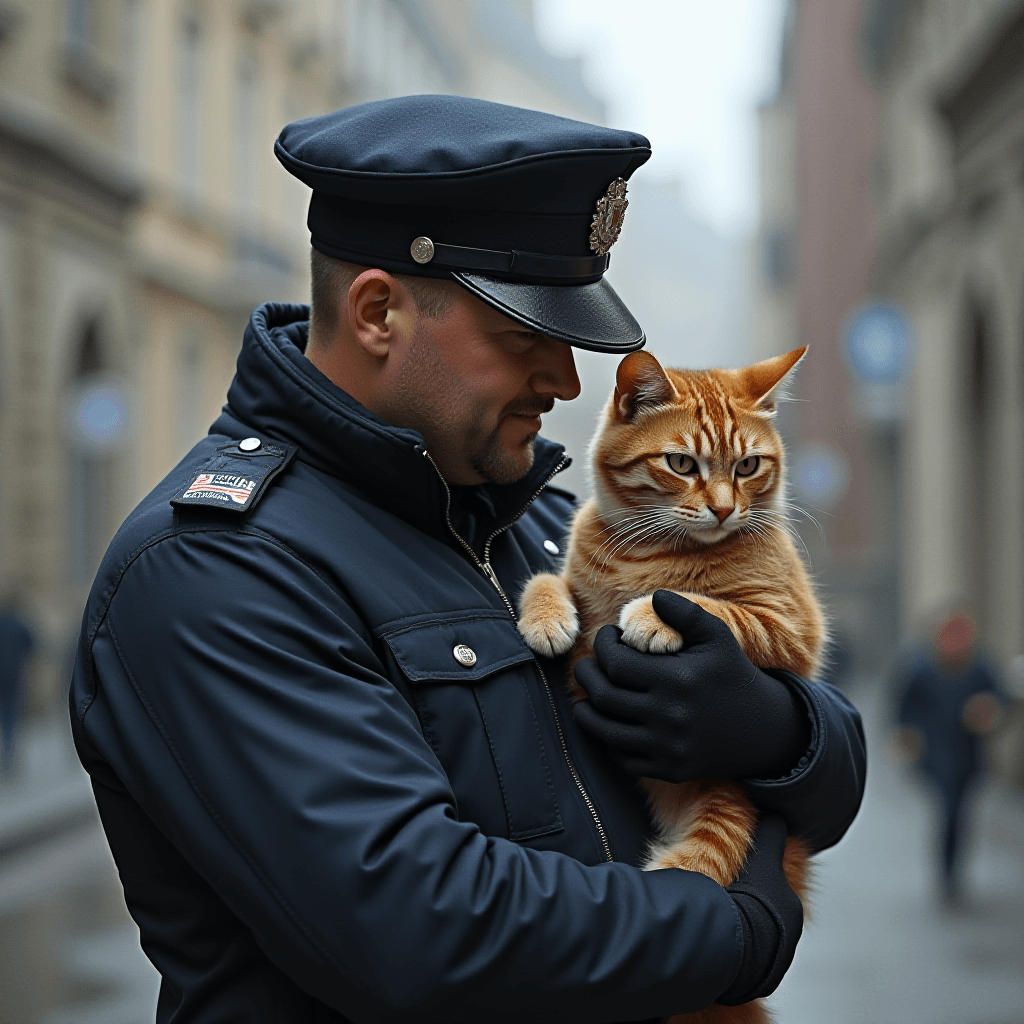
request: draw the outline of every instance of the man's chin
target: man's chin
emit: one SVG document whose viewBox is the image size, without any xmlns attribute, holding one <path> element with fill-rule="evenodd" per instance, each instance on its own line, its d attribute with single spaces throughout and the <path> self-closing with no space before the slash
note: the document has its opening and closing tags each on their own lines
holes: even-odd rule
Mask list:
<svg viewBox="0 0 1024 1024">
<path fill-rule="evenodd" d="M 474 470 L 487 482 L 501 485 L 516 483 L 528 474 L 533 465 L 535 457 L 534 446 L 537 434 L 531 434 L 521 443 L 511 449 L 496 446 L 471 460 Z"/>
</svg>

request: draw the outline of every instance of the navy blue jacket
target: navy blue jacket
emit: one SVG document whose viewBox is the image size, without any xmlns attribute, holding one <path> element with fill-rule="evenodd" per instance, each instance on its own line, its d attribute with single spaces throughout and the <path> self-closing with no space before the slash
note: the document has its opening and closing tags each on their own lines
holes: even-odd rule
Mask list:
<svg viewBox="0 0 1024 1024">
<path fill-rule="evenodd" d="M 416 433 L 377 420 L 304 359 L 307 308 L 266 304 L 253 314 L 223 414 L 205 438 L 128 517 L 103 560 L 86 609 L 71 697 L 74 733 L 145 950 L 164 977 L 157 1020 L 194 1024 L 227 1021 L 622 1021 L 703 1007 L 727 988 L 739 968 L 738 915 L 728 894 L 708 877 L 683 871 L 638 871 L 650 829 L 643 793 L 574 728 L 560 663 L 538 661 L 525 645 L 490 573 L 514 596 L 530 574 L 553 565 L 543 541 L 564 542 L 572 497 L 546 484 L 565 460 L 560 447 L 539 441 L 533 470 L 521 483 L 448 490 Z M 761 805 L 779 810 L 818 850 L 838 841 L 856 812 L 864 783 L 864 746 L 857 712 L 829 685 L 797 682 L 812 712 L 813 747 L 789 778 L 751 786 Z M 218 453 L 250 435 L 297 452 L 244 515 L 205 506 L 173 507 L 170 503 Z M 472 648 L 477 662 L 467 668 L 452 655 L 459 643 Z"/>
</svg>

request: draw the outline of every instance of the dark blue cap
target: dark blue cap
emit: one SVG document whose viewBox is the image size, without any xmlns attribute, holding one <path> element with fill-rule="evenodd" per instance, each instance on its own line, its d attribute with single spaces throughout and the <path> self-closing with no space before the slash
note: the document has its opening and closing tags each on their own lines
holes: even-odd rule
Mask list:
<svg viewBox="0 0 1024 1024">
<path fill-rule="evenodd" d="M 274 146 L 284 167 L 313 189 L 308 218 L 313 247 L 330 257 L 399 273 L 456 280 L 482 300 L 530 328 L 580 347 L 616 352 L 629 352 L 644 344 L 644 332 L 603 277 L 626 210 L 626 180 L 652 154 L 645 137 L 516 107 L 457 96 L 421 95 L 367 103 L 287 125 Z"/>
</svg>

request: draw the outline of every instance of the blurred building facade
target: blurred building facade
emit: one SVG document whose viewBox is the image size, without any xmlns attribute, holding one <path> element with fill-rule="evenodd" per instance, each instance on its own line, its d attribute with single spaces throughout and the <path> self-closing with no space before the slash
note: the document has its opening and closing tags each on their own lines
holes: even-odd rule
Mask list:
<svg viewBox="0 0 1024 1024">
<path fill-rule="evenodd" d="M 900 539 L 906 626 L 919 630 L 945 605 L 965 603 L 977 618 L 980 639 L 1002 669 L 1024 662 L 1024 380 L 1024 180 L 1024 4 L 1019 0 L 925 0 L 914 3 L 889 0 L 873 4 L 866 26 L 866 56 L 875 78 L 882 125 L 875 190 L 879 242 L 876 283 L 908 311 L 917 335 L 916 365 L 907 385 L 907 415 L 901 463 Z M 1018 699 L 991 752 L 1001 773 L 1024 788 L 1024 701 Z"/>
<path fill-rule="evenodd" d="M 958 602 L 971 608 L 978 619 L 980 639 L 1002 668 L 1024 658 L 1024 391 L 1024 175 L 1024 0 L 794 0 L 789 6 L 778 93 L 760 108 L 762 213 L 753 336 L 761 356 L 807 343 L 811 350 L 795 381 L 795 402 L 784 409 L 781 422 L 790 444 L 792 488 L 797 501 L 821 523 L 801 530 L 839 638 L 850 644 L 861 668 L 875 676 L 886 671 L 902 638 L 919 633 L 940 610 Z M 893 317 L 895 337 L 861 335 L 866 346 L 888 349 L 888 369 L 876 376 L 857 364 L 853 335 L 866 310 Z M 1023 726 L 1003 730 L 1001 766 L 1009 776 L 1024 782 Z"/>
<path fill-rule="evenodd" d="M 584 87 L 578 66 L 544 52 L 534 35 L 531 0 L 327 0 L 0 0 L 0 431 L 0 591 L 16 590 L 45 640 L 32 680 L 35 710 L 53 707 L 65 683 L 70 651 L 89 582 L 112 531 L 134 504 L 204 432 L 222 403 L 248 313 L 263 299 L 304 301 L 307 295 L 306 188 L 278 167 L 271 147 L 286 122 L 357 102 L 407 93 L 458 93 L 534 107 L 585 120 L 603 121 L 603 105 Z"/>
<path fill-rule="evenodd" d="M 878 671 L 896 642 L 894 605 L 897 597 L 888 478 L 883 470 L 889 431 L 864 418 L 843 354 L 844 323 L 869 294 L 874 250 L 870 181 L 876 134 L 876 100 L 860 64 L 857 43 L 863 0 L 808 0 L 788 4 L 780 56 L 778 91 L 759 108 L 761 204 L 753 326 L 755 353 L 761 359 L 807 344 L 810 352 L 797 371 L 790 401 L 780 411 L 780 425 L 788 444 L 790 487 L 797 507 L 790 509 L 830 615 L 834 642 L 833 669 L 840 669 L 854 657 L 861 669 Z"/>
<path fill-rule="evenodd" d="M 529 106 L 584 120 L 603 122 L 604 107 L 583 85 L 578 65 L 547 55 L 534 36 L 531 0 L 0 0 L 0 493 L 0 596 L 19 600 L 41 641 L 31 677 L 30 714 L 11 776 L 0 778 L 0 1024 L 152 1021 L 157 983 L 126 912 L 86 779 L 68 746 L 63 698 L 85 595 L 105 545 L 127 512 L 208 428 L 223 401 L 247 318 L 254 305 L 267 299 L 304 301 L 308 294 L 307 191 L 273 159 L 273 139 L 288 121 L 358 102 L 408 93 L 456 93 Z"/>
<path fill-rule="evenodd" d="M 900 512 L 908 625 L 921 622 L 945 602 L 964 601 L 974 609 L 985 643 L 1004 663 L 1024 650 L 1024 414 L 1024 182 L 1020 157 L 1024 144 L 1024 2 L 929 0 L 925 2 L 878 4 L 872 12 L 876 29 L 866 48 L 878 91 L 882 129 L 875 191 L 879 240 L 876 285 L 908 309 L 917 333 L 916 365 L 909 387 Z"/>
</svg>

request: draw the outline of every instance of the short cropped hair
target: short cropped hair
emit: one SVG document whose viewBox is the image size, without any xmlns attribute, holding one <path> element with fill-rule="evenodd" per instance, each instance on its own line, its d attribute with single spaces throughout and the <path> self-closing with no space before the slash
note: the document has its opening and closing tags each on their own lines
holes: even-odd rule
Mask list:
<svg viewBox="0 0 1024 1024">
<path fill-rule="evenodd" d="M 311 297 L 310 336 L 323 345 L 337 330 L 339 319 L 339 302 L 357 276 L 369 268 L 330 257 L 313 248 L 310 257 L 311 281 Z M 439 321 L 446 316 L 452 306 L 452 294 L 440 280 L 395 273 L 393 276 L 410 290 L 420 314 Z"/>
</svg>

